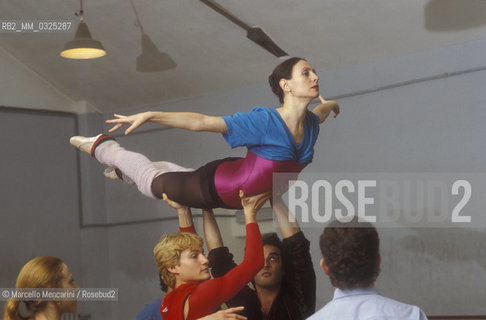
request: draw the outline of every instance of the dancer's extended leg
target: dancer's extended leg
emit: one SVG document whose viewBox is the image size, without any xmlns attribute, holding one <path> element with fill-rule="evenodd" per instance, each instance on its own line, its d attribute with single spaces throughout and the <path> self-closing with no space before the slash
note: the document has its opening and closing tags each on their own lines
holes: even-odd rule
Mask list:
<svg viewBox="0 0 486 320">
<path fill-rule="evenodd" d="M 211 162 L 195 170 L 184 168 L 171 163 L 163 162 L 156 166 L 144 155 L 126 150 L 110 137 L 101 135 L 89 138 L 77 136 L 71 138 L 70 143 L 81 150 L 91 154 L 102 164 L 120 169 L 123 174 L 136 184 L 138 188 L 145 196 L 157 199 L 161 199 L 164 192 L 170 199 L 183 205 L 196 208 L 212 208 L 221 207 L 230 208 L 218 197 L 213 181 L 214 173 L 220 163 L 232 159 L 222 159 Z"/>
<path fill-rule="evenodd" d="M 108 166 L 119 168 L 128 179 L 136 184 L 140 192 L 146 196 L 156 199 L 160 199 L 162 195 L 152 193 L 152 181 L 158 176 L 168 172 L 179 171 L 186 171 L 190 170 L 169 162 L 162 162 L 155 166 L 146 156 L 139 153 L 129 151 L 119 145 L 117 142 L 106 136 L 91 137 L 93 138 L 79 137 L 74 137 L 70 139 L 71 144 L 77 147 L 81 150 L 89 153 L 95 157 L 99 162 Z"/>
<path fill-rule="evenodd" d="M 191 168 L 186 168 L 170 162 L 164 161 L 152 162 L 152 164 L 158 169 L 160 173 L 156 175 L 156 177 L 163 173 L 170 172 L 189 172 L 195 170 Z M 117 168 L 113 167 L 107 167 L 104 172 L 105 177 L 114 180 L 123 180 L 126 184 L 132 184 L 135 182 Z"/>
</svg>

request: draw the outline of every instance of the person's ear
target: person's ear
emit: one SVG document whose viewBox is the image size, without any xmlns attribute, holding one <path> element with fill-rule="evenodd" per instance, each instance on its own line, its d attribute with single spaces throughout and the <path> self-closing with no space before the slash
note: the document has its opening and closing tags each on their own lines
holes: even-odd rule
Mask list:
<svg viewBox="0 0 486 320">
<path fill-rule="evenodd" d="M 324 273 L 329 276 L 329 268 L 326 264 L 324 258 L 322 257 L 320 261 L 320 266 Z"/>
<path fill-rule="evenodd" d="M 378 252 L 377 259 L 377 263 L 378 269 L 380 267 L 381 263 L 381 256 Z"/>
<path fill-rule="evenodd" d="M 175 275 L 180 273 L 178 271 L 178 266 L 169 266 L 171 267 L 167 267 L 167 270 L 171 273 Z"/>
<path fill-rule="evenodd" d="M 279 84 L 281 88 L 284 93 L 289 93 L 291 91 L 289 87 L 288 81 L 285 79 L 280 79 Z"/>
</svg>

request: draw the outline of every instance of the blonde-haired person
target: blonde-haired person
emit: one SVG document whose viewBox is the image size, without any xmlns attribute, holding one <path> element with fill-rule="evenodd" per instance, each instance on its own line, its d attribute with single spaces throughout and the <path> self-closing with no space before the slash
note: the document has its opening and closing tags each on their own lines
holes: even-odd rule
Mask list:
<svg viewBox="0 0 486 320">
<path fill-rule="evenodd" d="M 271 196 L 270 192 L 246 198 L 240 190 L 241 203 L 244 211 L 246 226 L 246 239 L 245 254 L 242 263 L 224 276 L 216 279 L 210 279 L 208 260 L 204 255 L 202 238 L 192 232 L 178 232 L 163 236 L 159 243 L 154 247 L 154 257 L 163 281 L 173 290 L 164 297 L 161 306 L 162 319 L 179 320 L 189 320 L 201 318 L 217 311 L 220 305 L 230 298 L 249 282 L 263 265 L 263 250 L 262 241 L 256 218 L 256 213 Z"/>
<path fill-rule="evenodd" d="M 79 286 L 75 283 L 72 275 L 66 264 L 60 259 L 56 257 L 46 256 L 40 256 L 29 261 L 23 266 L 18 275 L 16 283 L 16 288 L 66 288 L 79 289 Z M 77 308 L 77 302 L 64 300 L 62 301 L 49 301 L 45 300 L 33 301 L 28 301 L 8 300 L 5 305 L 5 308 L 3 320 L 60 320 L 63 313 L 68 313 L 75 312 Z M 25 304 L 25 308 L 28 314 L 22 314 L 21 309 L 21 304 Z"/>
<path fill-rule="evenodd" d="M 154 247 L 154 256 L 159 268 L 159 271 L 164 282 L 171 288 L 175 288 L 176 282 L 176 275 L 171 268 L 165 266 L 176 266 L 181 262 L 181 257 L 185 258 L 185 253 L 190 254 L 195 254 L 191 251 L 197 251 L 203 247 L 203 241 L 201 237 L 196 234 L 188 232 L 177 232 L 163 236 L 158 244 Z M 200 277 L 202 277 L 202 280 L 207 280 L 207 276 L 209 273 L 203 272 Z M 183 252 L 186 250 L 190 250 L 187 252 Z M 196 253 L 203 253 L 202 251 Z M 196 281 L 199 279 L 192 279 Z"/>
</svg>

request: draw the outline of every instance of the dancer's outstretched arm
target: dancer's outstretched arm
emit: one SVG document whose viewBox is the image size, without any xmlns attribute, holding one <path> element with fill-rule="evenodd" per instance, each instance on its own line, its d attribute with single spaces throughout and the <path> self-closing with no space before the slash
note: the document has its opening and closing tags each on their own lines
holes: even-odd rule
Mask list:
<svg viewBox="0 0 486 320">
<path fill-rule="evenodd" d="M 194 131 L 203 131 L 227 134 L 227 128 L 225 122 L 222 117 L 204 115 L 204 114 L 188 112 L 156 112 L 150 111 L 127 116 L 114 114 L 115 119 L 107 120 L 106 123 L 115 124 L 108 132 L 113 132 L 115 131 L 124 125 L 130 125 L 125 131 L 126 135 L 130 134 L 134 129 L 147 122 L 150 122 L 176 128 L 179 128 Z"/>
<path fill-rule="evenodd" d="M 320 123 L 324 122 L 331 112 L 332 110 L 334 113 L 334 118 L 336 118 L 340 112 L 339 104 L 335 101 L 329 101 L 325 100 L 322 96 L 318 96 L 321 102 L 322 103 L 311 111 L 319 117 Z"/>
</svg>

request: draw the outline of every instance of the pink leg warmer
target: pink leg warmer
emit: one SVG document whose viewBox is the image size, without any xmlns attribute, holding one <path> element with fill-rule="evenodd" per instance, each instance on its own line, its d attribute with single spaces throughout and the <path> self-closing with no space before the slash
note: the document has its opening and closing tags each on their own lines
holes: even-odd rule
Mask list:
<svg viewBox="0 0 486 320">
<path fill-rule="evenodd" d="M 123 180 L 128 183 L 135 183 L 141 193 L 148 197 L 155 199 L 159 199 L 152 194 L 151 185 L 154 178 L 166 172 L 183 171 L 193 171 L 193 169 L 184 168 L 173 163 L 163 161 L 154 163 L 150 161 L 147 157 L 139 153 L 128 151 L 122 147 L 115 141 L 110 140 L 102 143 L 95 149 L 95 157 L 99 162 L 108 166 L 115 167 L 121 170 L 123 176 Z"/>
</svg>

